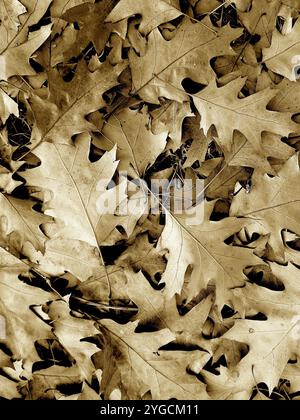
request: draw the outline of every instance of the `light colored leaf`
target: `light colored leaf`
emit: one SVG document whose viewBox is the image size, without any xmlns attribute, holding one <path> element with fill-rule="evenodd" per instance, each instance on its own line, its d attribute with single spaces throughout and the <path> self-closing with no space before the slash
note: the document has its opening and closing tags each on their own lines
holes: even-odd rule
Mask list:
<svg viewBox="0 0 300 420">
<path fill-rule="evenodd" d="M 298 216 L 300 195 L 299 184 L 299 169 L 298 156 L 294 155 L 286 163 L 276 177 L 271 178 L 267 175 L 263 175 L 260 171 L 255 172 L 252 181 L 252 188 L 248 195 L 244 190 L 234 198 L 231 210 L 231 216 L 238 216 L 248 217 L 259 221 L 260 228 L 259 232 L 265 234 L 270 233 L 269 244 L 272 248 L 278 261 L 285 262 L 285 247 L 281 237 L 282 230 L 287 229 L 295 233 L 300 234 L 299 218 Z"/>
<path fill-rule="evenodd" d="M 141 14 L 143 19 L 139 29 L 142 34 L 147 34 L 164 22 L 173 20 L 174 19 L 181 15 L 178 0 L 152 0 L 152 3 L 145 2 L 142 0 L 121 0 L 107 18 L 107 22 L 116 22 L 137 14 Z"/>
<path fill-rule="evenodd" d="M 160 352 L 159 349 L 170 342 L 174 339 L 174 335 L 167 329 L 152 333 L 146 333 L 134 334 L 136 323 L 131 323 L 127 324 L 122 327 L 110 320 L 101 321 L 99 327 L 104 336 L 106 342 L 110 346 L 105 346 L 105 350 L 103 356 L 104 369 L 102 383 L 106 390 L 107 395 L 109 396 L 115 385 L 120 386 L 124 399 L 139 399 L 149 391 L 153 399 L 166 399 L 175 398 L 183 400 L 188 399 L 203 399 L 207 398 L 204 385 L 194 376 L 190 375 L 186 375 L 186 368 L 194 355 L 187 356 L 179 352 Z M 112 356 L 119 353 L 120 357 L 118 361 Z M 107 360 L 111 360 L 112 364 L 107 364 Z"/>
<path fill-rule="evenodd" d="M 45 41 L 50 35 L 51 31 L 51 25 L 47 25 L 35 32 L 31 32 L 29 35 L 28 40 L 24 41 L 21 45 L 12 46 L 0 54 L 0 80 L 7 80 L 11 77 L 17 75 L 23 76 L 27 75 L 34 75 L 35 72 L 29 63 L 29 59 L 33 54 Z"/>
<path fill-rule="evenodd" d="M 233 217 L 226 218 L 218 222 L 209 221 L 214 202 L 204 204 L 200 203 L 199 207 L 203 205 L 204 216 L 202 222 L 195 225 L 189 223 L 189 216 L 167 214 L 166 226 L 159 242 L 159 249 L 168 251 L 168 264 L 160 282 L 166 283 L 167 293 L 169 297 L 181 292 L 184 282 L 188 280 L 188 296 L 191 300 L 201 289 L 206 288 L 209 282 L 213 282 L 218 285 L 217 290 L 217 301 L 224 304 L 227 298 L 228 291 L 233 288 L 243 286 L 245 279 L 243 272 L 244 268 L 259 261 L 252 252 L 246 249 L 225 244 L 225 240 L 236 233 L 250 222 Z"/>
<path fill-rule="evenodd" d="M 245 79 L 239 78 L 218 89 L 215 81 L 212 81 L 208 87 L 204 89 L 201 93 L 193 97 L 196 106 L 201 116 L 201 126 L 206 134 L 212 125 L 215 125 L 218 132 L 220 145 L 225 149 L 230 149 L 234 132 L 236 130 L 243 134 L 252 144 L 256 150 L 261 151 L 261 136 L 264 131 L 269 132 L 283 136 L 288 136 L 290 133 L 299 131 L 298 125 L 291 120 L 292 114 L 269 111 L 266 108 L 271 99 L 275 96 L 276 92 L 268 89 L 242 99 L 237 97 L 245 83 Z M 216 119 L 217 114 L 219 118 Z"/>
<path fill-rule="evenodd" d="M 155 159 L 162 153 L 166 145 L 167 131 L 160 132 L 159 134 L 152 134 L 150 126 L 150 120 L 147 114 L 147 108 L 143 108 L 142 112 L 135 111 L 128 109 L 115 114 L 108 122 L 105 126 L 102 132 L 105 137 L 113 144 L 118 144 L 117 156 L 120 161 L 119 170 L 124 171 L 135 178 L 138 176 L 143 176 L 147 167 L 154 163 Z"/>
<path fill-rule="evenodd" d="M 286 35 L 282 35 L 277 29 L 274 30 L 271 47 L 263 50 L 263 60 L 267 67 L 271 70 L 285 77 L 291 81 L 296 81 L 297 76 L 295 69 L 300 63 L 299 51 L 299 47 L 300 19 L 298 19 L 295 24 L 292 31 Z"/>
</svg>

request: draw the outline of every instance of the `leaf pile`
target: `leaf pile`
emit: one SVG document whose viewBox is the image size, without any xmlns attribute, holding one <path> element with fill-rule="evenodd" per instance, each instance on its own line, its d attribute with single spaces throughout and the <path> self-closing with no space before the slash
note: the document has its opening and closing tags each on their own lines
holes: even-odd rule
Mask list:
<svg viewBox="0 0 300 420">
<path fill-rule="evenodd" d="M 1 0 L 0 5 L 0 398 L 5 399 L 99 400 L 104 399 L 299 399 L 300 391 L 300 216 L 300 83 L 300 0 Z M 136 212 L 124 212 L 147 194 L 153 180 L 176 180 L 183 188 L 187 181 L 203 181 L 203 201 L 193 205 L 202 207 L 203 218 L 192 226 L 187 215 L 165 208 L 163 198 L 157 197 L 159 214 L 153 214 L 146 203 Z"/>
</svg>

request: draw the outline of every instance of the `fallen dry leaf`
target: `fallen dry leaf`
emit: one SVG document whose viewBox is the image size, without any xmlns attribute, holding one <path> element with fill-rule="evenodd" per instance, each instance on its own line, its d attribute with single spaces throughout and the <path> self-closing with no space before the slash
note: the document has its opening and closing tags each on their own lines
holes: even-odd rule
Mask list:
<svg viewBox="0 0 300 420">
<path fill-rule="evenodd" d="M 299 0 L 65 0 L 1 0 L 0 5 L 0 398 L 11 400 L 171 400 L 298 400 L 300 391 L 299 342 L 300 223 L 299 216 L 300 85 Z"/>
</svg>

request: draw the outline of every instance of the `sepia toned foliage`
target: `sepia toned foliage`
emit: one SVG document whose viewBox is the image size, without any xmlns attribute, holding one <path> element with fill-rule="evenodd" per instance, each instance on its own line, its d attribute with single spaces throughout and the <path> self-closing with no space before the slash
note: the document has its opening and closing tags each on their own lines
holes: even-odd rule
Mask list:
<svg viewBox="0 0 300 420">
<path fill-rule="evenodd" d="M 300 399 L 300 156 L 300 0 L 0 0 L 0 399 L 51 400 L 169 400 L 232 400 Z M 190 208 L 179 213 L 176 206 L 185 200 L 181 192 L 189 190 Z M 167 192 L 152 192 L 155 184 L 168 185 Z M 197 214 L 192 220 L 190 210 Z"/>
</svg>

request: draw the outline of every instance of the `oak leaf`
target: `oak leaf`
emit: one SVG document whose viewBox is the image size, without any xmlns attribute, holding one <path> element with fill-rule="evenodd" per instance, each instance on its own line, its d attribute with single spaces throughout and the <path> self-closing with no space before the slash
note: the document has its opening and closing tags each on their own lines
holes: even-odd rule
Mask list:
<svg viewBox="0 0 300 420">
<path fill-rule="evenodd" d="M 0 17 L 1 21 L 0 32 L 0 50 L 3 50 L 11 41 L 15 37 L 18 32 L 18 29 L 20 25 L 20 22 L 18 17 L 22 14 L 26 12 L 26 9 L 22 3 L 17 0 L 3 0 L 0 5 Z"/>
<path fill-rule="evenodd" d="M 263 172 L 273 175 L 277 173 L 271 164 L 271 158 L 282 159 L 284 163 L 288 159 L 293 155 L 293 150 L 287 145 L 282 142 L 280 137 L 281 136 L 266 132 L 262 134 L 262 151 L 258 152 L 249 141 L 247 141 L 243 135 L 238 132 L 234 132 L 232 149 L 229 153 L 225 151 L 224 152 L 226 159 L 230 166 L 237 166 L 257 168 Z"/>
<path fill-rule="evenodd" d="M 56 144 L 44 142 L 35 149 L 35 154 L 42 162 L 40 166 L 27 172 L 26 179 L 28 184 L 49 193 L 49 197 L 46 201 L 45 213 L 53 216 L 57 223 L 57 235 L 66 239 L 86 242 L 91 246 L 97 248 L 106 237 L 113 230 L 117 223 L 117 218 L 111 217 L 111 213 L 102 212 L 105 200 L 112 200 L 112 212 L 118 206 L 116 188 L 105 191 L 110 182 L 118 166 L 115 147 L 98 161 L 93 163 L 89 162 L 90 136 L 86 134 L 81 134 L 73 145 L 63 144 Z M 109 222 L 112 218 L 116 222 L 114 226 Z M 85 162 L 85 170 L 82 171 L 82 162 Z M 110 224 L 104 226 L 104 219 Z"/>
<path fill-rule="evenodd" d="M 17 253 L 25 252 L 26 254 L 25 248 L 28 243 L 32 244 L 37 251 L 42 251 L 46 240 L 46 237 L 40 227 L 44 223 L 50 223 L 52 219 L 34 210 L 33 209 L 35 202 L 22 200 L 9 195 L 0 193 L 1 210 L 0 211 L 1 221 L 0 240 L 9 248 L 15 248 L 16 243 L 18 246 Z"/>
<path fill-rule="evenodd" d="M 1 35 L 0 54 L 4 53 L 7 49 L 14 48 L 24 43 L 27 41 L 30 27 L 37 23 L 45 13 L 52 0 L 22 0 L 21 4 L 18 0 L 8 1 L 6 0 L 1 3 L 3 8 L 1 9 L 3 13 L 1 19 L 3 23 L 0 30 L 3 37 Z"/>
<path fill-rule="evenodd" d="M 17 75 L 23 76 L 28 75 L 34 75 L 35 72 L 29 63 L 29 59 L 33 54 L 45 41 L 50 35 L 51 31 L 51 25 L 47 25 L 42 27 L 41 29 L 35 32 L 30 33 L 28 38 L 25 42 L 20 45 L 7 47 L 5 50 L 0 53 L 0 80 L 7 80 L 11 77 Z"/>
<path fill-rule="evenodd" d="M 154 326 L 158 329 L 163 328 L 168 328 L 176 334 L 176 343 L 180 344 L 195 345 L 200 347 L 204 346 L 202 337 L 203 327 L 211 311 L 214 298 L 210 295 L 194 306 L 185 315 L 180 315 L 177 306 L 175 297 L 169 300 L 164 290 L 154 290 L 141 272 L 135 274 L 128 271 L 125 272 L 127 278 L 126 289 L 129 297 L 138 306 L 138 312 L 131 320 L 137 320 L 144 325 L 150 324 Z"/>
<path fill-rule="evenodd" d="M 250 11 L 244 12 L 240 12 L 239 17 L 241 21 L 248 31 L 253 35 L 257 35 L 261 38 L 254 46 L 260 53 L 262 48 L 270 47 L 272 38 L 272 33 L 276 24 L 276 20 L 281 5 L 278 0 L 268 0 L 263 2 L 259 0 L 253 0 Z"/>
<path fill-rule="evenodd" d="M 67 12 L 68 10 L 80 5 L 87 3 L 91 3 L 94 1 L 92 0 L 52 0 L 51 9 L 51 16 L 52 16 L 56 18 L 61 18 L 63 14 Z"/>
<path fill-rule="evenodd" d="M 12 76 L 18 75 L 22 76 L 27 75 L 35 75 L 35 72 L 29 64 L 29 60 L 32 55 L 45 41 L 49 36 L 51 32 L 51 25 L 42 26 L 39 30 L 30 33 L 30 28 L 39 21 L 46 11 L 52 0 L 23 0 L 20 7 L 16 1 L 3 11 L 4 15 L 2 21 L 9 22 L 7 27 L 1 25 L 1 30 L 7 33 L 1 38 L 0 55 L 0 80 L 6 80 Z M 15 14 L 20 15 L 18 16 L 19 24 L 16 20 Z M 13 18 L 11 18 L 11 6 L 13 9 Z M 8 2 L 5 1 L 2 6 L 6 6 Z"/>
<path fill-rule="evenodd" d="M 79 26 L 79 30 L 76 33 L 76 37 L 72 46 L 64 53 L 65 57 L 77 56 L 87 47 L 90 42 L 92 42 L 98 53 L 101 53 L 107 42 L 113 28 L 111 24 L 105 22 L 106 18 L 117 2 L 116 0 L 102 0 L 101 2 L 96 4 L 84 3 L 70 9 L 61 16 L 62 19 L 72 23 L 76 22 Z"/>
<path fill-rule="evenodd" d="M 28 267 L 15 257 L 0 247 L 0 270 L 1 274 L 0 287 L 0 311 L 1 315 L 5 320 L 7 340 L 0 339 L 0 342 L 5 343 L 10 349 L 16 360 L 22 360 L 25 369 L 31 371 L 33 362 L 39 360 L 35 346 L 35 341 L 42 338 L 52 338 L 51 327 L 41 320 L 34 310 L 34 306 L 39 306 L 56 299 L 56 295 L 26 284 L 17 277 L 24 275 L 28 272 Z"/>
<path fill-rule="evenodd" d="M 186 118 L 195 116 L 194 115 L 191 110 L 189 102 L 185 102 L 181 104 L 175 101 L 166 101 L 160 108 L 156 109 L 151 113 L 152 119 L 152 130 L 154 134 L 159 134 L 167 131 L 169 136 L 172 140 L 175 148 L 177 149 L 181 146 L 182 138 L 182 128 L 183 122 Z"/>
<path fill-rule="evenodd" d="M 290 112 L 296 114 L 300 112 L 300 87 L 299 83 L 295 82 L 285 79 L 284 79 L 276 86 L 277 92 L 276 96 L 273 98 L 269 104 L 269 109 L 280 112 Z"/>
<path fill-rule="evenodd" d="M 153 163 L 166 146 L 167 134 L 166 130 L 157 134 L 153 134 L 151 130 L 149 117 L 147 113 L 147 108 L 144 108 L 141 112 L 133 110 L 127 109 L 115 114 L 110 118 L 102 131 L 103 135 L 113 144 L 118 145 L 117 156 L 120 159 L 119 170 L 127 172 L 131 177 L 143 176 L 148 166 Z"/>
<path fill-rule="evenodd" d="M 276 95 L 276 91 L 267 89 L 239 100 L 238 96 L 245 83 L 245 78 L 239 78 L 219 88 L 214 80 L 199 94 L 194 96 L 194 102 L 201 116 L 201 126 L 206 134 L 212 125 L 215 125 L 218 132 L 220 145 L 225 149 L 230 149 L 234 132 L 236 130 L 243 134 L 253 145 L 256 150 L 261 151 L 261 136 L 263 132 L 269 132 L 283 136 L 288 136 L 290 133 L 299 131 L 298 125 L 291 120 L 292 114 L 269 111 L 266 108 L 271 99 Z M 216 118 L 217 114 L 219 118 Z"/>
<path fill-rule="evenodd" d="M 282 241 L 281 233 L 285 228 L 295 233 L 300 234 L 300 229 L 298 213 L 299 209 L 300 192 L 299 187 L 299 170 L 298 155 L 294 155 L 285 164 L 276 177 L 271 178 L 267 175 L 263 175 L 260 171 L 256 171 L 252 179 L 252 188 L 249 194 L 243 191 L 234 198 L 231 208 L 231 215 L 238 217 L 248 217 L 259 221 L 260 227 L 259 232 L 265 234 L 270 234 L 269 243 L 273 250 L 278 261 L 285 262 L 288 257 L 288 251 Z"/>
<path fill-rule="evenodd" d="M 64 349 L 66 349 L 75 361 L 78 369 L 81 372 L 82 378 L 86 380 L 90 383 L 92 379 L 94 368 L 91 357 L 97 350 L 96 345 L 89 342 L 87 340 L 100 332 L 95 327 L 93 321 L 75 318 L 70 315 L 70 310 L 66 302 L 62 301 L 55 301 L 44 307 L 47 314 L 52 321 L 51 324 L 52 325 L 54 334 L 62 345 Z"/>
<path fill-rule="evenodd" d="M 168 250 L 168 263 L 161 281 L 166 284 L 167 293 L 169 297 L 181 292 L 184 282 L 188 280 L 188 296 L 191 301 L 198 291 L 206 288 L 209 282 L 214 282 L 218 284 L 217 293 L 217 299 L 219 303 L 226 301 L 229 289 L 244 285 L 245 279 L 243 272 L 246 265 L 258 263 L 257 257 L 249 250 L 225 244 L 225 240 L 249 224 L 249 221 L 230 217 L 217 222 L 210 221 L 210 217 L 213 210 L 214 202 L 204 202 L 204 213 L 202 222 L 196 225 L 190 225 L 189 218 L 184 214 L 173 215 L 168 213 L 166 217 L 166 225 L 159 242 L 159 250 Z"/>
<path fill-rule="evenodd" d="M 288 361 L 297 350 L 299 342 L 299 315 L 298 294 L 299 270 L 291 264 L 285 267 L 272 263 L 271 267 L 272 273 L 284 284 L 285 290 L 273 290 L 269 287 L 255 284 L 247 284 L 245 288 L 233 290 L 233 301 L 236 309 L 245 317 L 259 313 L 264 315 L 267 319 L 259 321 L 244 319 L 236 320 L 234 325 L 228 332 L 223 335 L 224 339 L 242 342 L 249 346 L 249 351 L 233 370 L 222 369 L 220 378 L 205 372 L 205 376 L 208 381 L 208 389 L 211 396 L 217 398 L 236 398 L 241 393 L 245 392 L 244 399 L 254 386 L 261 382 L 266 383 L 270 391 L 276 386 Z"/>
<path fill-rule="evenodd" d="M 11 114 L 14 114 L 17 118 L 19 115 L 19 111 L 17 103 L 0 87 L 0 118 L 3 124 L 5 124 L 5 123 Z"/>
<path fill-rule="evenodd" d="M 113 67 L 107 62 L 102 64 L 99 69 L 92 73 L 88 71 L 85 62 L 81 61 L 78 66 L 74 77 L 70 83 L 64 82 L 57 70 L 52 70 L 49 75 L 49 86 L 48 98 L 33 95 L 30 100 L 31 105 L 36 117 L 36 124 L 33 130 L 32 141 L 34 145 L 43 141 L 51 141 L 57 143 L 62 143 L 71 144 L 71 137 L 82 132 L 95 129 L 94 125 L 88 121 L 85 117 L 89 114 L 105 105 L 102 94 L 114 86 L 118 84 L 117 78 L 127 65 L 123 63 Z"/>
<path fill-rule="evenodd" d="M 266 66 L 271 70 L 285 77 L 291 81 L 296 81 L 297 77 L 295 70 L 296 67 L 299 66 L 299 45 L 300 23 L 300 19 L 298 19 L 295 24 L 292 31 L 286 35 L 282 35 L 277 29 L 274 30 L 271 47 L 263 49 L 263 60 Z"/>
</svg>

